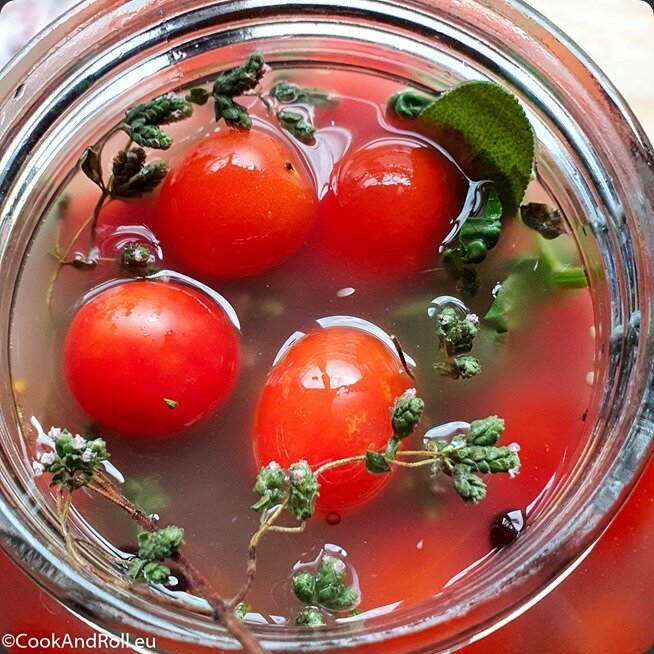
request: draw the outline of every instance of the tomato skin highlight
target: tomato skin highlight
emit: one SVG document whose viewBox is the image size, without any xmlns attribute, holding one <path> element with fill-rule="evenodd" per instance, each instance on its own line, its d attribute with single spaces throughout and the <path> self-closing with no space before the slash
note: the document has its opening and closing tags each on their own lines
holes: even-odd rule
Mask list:
<svg viewBox="0 0 654 654">
<path fill-rule="evenodd" d="M 284 260 L 305 242 L 314 221 L 316 206 L 315 192 L 296 157 L 282 139 L 257 129 L 246 132 L 224 129 L 203 140 L 174 166 L 164 182 L 158 202 L 159 217 L 157 229 L 165 254 L 170 253 L 187 272 L 222 278 L 248 277 L 270 269 Z"/>
<path fill-rule="evenodd" d="M 257 408 L 254 433 L 254 452 L 257 465 L 264 466 L 274 460 L 284 468 L 304 458 L 314 469 L 325 463 L 383 448 L 391 435 L 390 412 L 395 399 L 414 386 L 396 354 L 378 338 L 360 329 L 349 327 L 328 327 L 310 333 L 294 343 L 272 370 L 264 387 Z M 368 502 L 383 489 L 392 475 L 371 475 L 361 462 L 323 472 L 319 477 L 320 491 L 316 509 L 321 514 L 355 508 Z"/>
<path fill-rule="evenodd" d="M 405 139 L 383 139 L 363 146 L 347 154 L 335 167 L 328 192 L 321 205 L 321 241 L 326 250 L 352 265 L 372 273 L 385 276 L 414 274 L 436 266 L 439 246 L 448 234 L 464 206 L 469 182 L 452 161 L 434 147 Z"/>
<path fill-rule="evenodd" d="M 72 321 L 64 345 L 64 372 L 71 393 L 82 409 L 99 425 L 130 436 L 155 437 L 170 434 L 197 423 L 213 414 L 228 397 L 235 383 L 240 365 L 240 344 L 237 331 L 219 306 L 199 292 L 177 283 L 154 281 L 132 281 L 113 286 L 93 297 L 81 308 Z"/>
</svg>

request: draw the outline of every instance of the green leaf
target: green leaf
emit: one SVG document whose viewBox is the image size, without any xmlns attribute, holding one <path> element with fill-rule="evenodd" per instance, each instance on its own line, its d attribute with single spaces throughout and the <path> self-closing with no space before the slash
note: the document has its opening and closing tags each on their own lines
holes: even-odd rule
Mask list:
<svg viewBox="0 0 654 654">
<path fill-rule="evenodd" d="M 285 104 L 305 103 L 317 106 L 332 106 L 337 103 L 330 94 L 320 89 L 303 87 L 280 79 L 270 90 L 270 95 Z"/>
<path fill-rule="evenodd" d="M 425 405 L 423 400 L 411 394 L 406 394 L 397 398 L 391 412 L 391 423 L 395 438 L 403 439 L 409 436 L 414 430 L 421 418 Z"/>
<path fill-rule="evenodd" d="M 488 250 L 492 249 L 498 242 L 502 227 L 501 221 L 502 213 L 502 208 L 496 188 L 492 188 L 488 194 L 481 215 L 468 217 L 463 224 L 458 236 L 460 259 L 467 264 L 477 264 L 482 262 L 486 257 Z"/>
<path fill-rule="evenodd" d="M 247 614 L 253 611 L 253 607 L 249 603 L 241 602 L 235 607 L 234 612 L 237 618 L 242 621 L 245 620 Z"/>
<path fill-rule="evenodd" d="M 468 379 L 473 377 L 481 372 L 481 365 L 478 358 L 468 355 L 460 355 L 455 357 L 449 362 L 442 362 L 434 364 L 434 368 L 441 376 L 448 377 L 452 379 Z"/>
<path fill-rule="evenodd" d="M 303 114 L 289 110 L 281 110 L 276 114 L 282 128 L 289 132 L 293 137 L 303 143 L 310 143 L 314 140 L 316 129 Z"/>
<path fill-rule="evenodd" d="M 271 462 L 268 466 L 261 468 L 257 476 L 254 488 L 254 492 L 261 497 L 256 503 L 252 505 L 253 510 L 258 511 L 281 503 L 287 495 L 287 474 L 277 463 Z"/>
<path fill-rule="evenodd" d="M 297 615 L 294 622 L 296 626 L 304 626 L 313 628 L 322 626 L 326 623 L 320 610 L 316 608 L 308 608 L 300 611 Z"/>
<path fill-rule="evenodd" d="M 485 474 L 503 473 L 512 470 L 518 470 L 521 464 L 517 453 L 513 451 L 510 447 L 480 446 L 469 446 L 454 451 L 450 457 L 452 461 L 462 464 L 468 467 L 470 471 Z"/>
<path fill-rule="evenodd" d="M 184 120 L 190 117 L 193 113 L 193 108 L 187 100 L 172 93 L 168 93 L 157 97 L 150 101 L 127 110 L 124 122 L 132 128 L 138 128 L 144 125 L 157 126 L 166 125 Z"/>
<path fill-rule="evenodd" d="M 516 215 L 528 185 L 534 164 L 535 140 L 533 130 L 521 105 L 514 96 L 499 85 L 491 82 L 474 81 L 463 83 L 442 94 L 420 113 L 418 119 L 427 129 L 453 131 L 464 139 L 474 156 L 473 170 L 466 171 L 480 179 L 489 178 L 495 183 L 503 208 L 508 215 Z"/>
<path fill-rule="evenodd" d="M 99 152 L 90 146 L 83 153 L 80 159 L 80 166 L 83 173 L 94 183 L 104 191 L 104 186 L 100 156 Z"/>
<path fill-rule="evenodd" d="M 170 148 L 173 142 L 172 137 L 158 126 L 148 125 L 142 125 L 127 132 L 134 142 L 141 146 L 155 149 L 166 150 Z"/>
<path fill-rule="evenodd" d="M 258 51 L 252 54 L 243 64 L 223 71 L 219 74 L 213 86 L 212 93 L 214 96 L 224 96 L 232 98 L 240 96 L 249 91 L 255 89 L 258 85 L 266 70 L 264 58 L 262 53 Z"/>
<path fill-rule="evenodd" d="M 214 95 L 214 108 L 216 121 L 222 119 L 230 126 L 242 130 L 249 130 L 253 125 L 246 108 L 241 105 L 228 96 Z"/>
<path fill-rule="evenodd" d="M 141 532 L 138 537 L 139 551 L 139 557 L 145 560 L 162 562 L 174 554 L 184 542 L 184 530 L 175 526 L 169 526 L 154 532 Z"/>
<path fill-rule="evenodd" d="M 293 577 L 292 582 L 292 588 L 295 595 L 300 601 L 310 605 L 315 602 L 315 576 L 309 572 L 303 572 Z"/>
<path fill-rule="evenodd" d="M 319 493 L 320 486 L 315 475 L 305 460 L 291 465 L 288 470 L 289 494 L 288 511 L 299 520 L 306 520 L 312 516 L 315 511 L 315 506 Z"/>
<path fill-rule="evenodd" d="M 451 357 L 468 353 L 472 350 L 473 342 L 479 330 L 477 316 L 473 314 L 462 316 L 460 310 L 450 307 L 446 307 L 436 316 L 437 326 L 436 334 L 438 338 L 440 347 Z"/>
<path fill-rule="evenodd" d="M 165 584 L 171 576 L 171 572 L 169 568 L 162 564 L 154 561 L 149 561 L 136 557 L 130 561 L 128 569 L 127 576 L 134 581 L 142 583 Z"/>
<path fill-rule="evenodd" d="M 115 198 L 130 198 L 141 197 L 145 194 L 153 191 L 163 180 L 168 172 L 168 166 L 163 162 L 157 162 L 146 165 L 147 156 L 142 147 L 136 147 L 129 150 L 122 150 L 114 157 L 112 172 L 112 181 L 110 191 L 110 195 Z"/>
<path fill-rule="evenodd" d="M 315 602 L 331 611 L 341 611 L 353 608 L 359 600 L 359 595 L 353 587 L 345 585 L 345 566 L 342 560 L 326 556 L 315 577 Z"/>
<path fill-rule="evenodd" d="M 505 421 L 497 416 L 490 416 L 487 418 L 473 421 L 470 425 L 470 430 L 467 437 L 467 443 L 470 445 L 485 446 L 492 446 L 496 445 L 505 427 Z"/>
<path fill-rule="evenodd" d="M 173 140 L 171 136 L 159 127 L 187 119 L 193 114 L 193 106 L 184 98 L 169 93 L 159 96 L 148 102 L 129 109 L 121 126 L 137 145 L 154 149 L 167 150 L 172 144 Z"/>
<path fill-rule="evenodd" d="M 461 496 L 464 501 L 476 504 L 484 499 L 486 495 L 486 484 L 482 479 L 473 473 L 467 465 L 460 464 L 455 466 L 452 475 L 453 485 L 456 492 Z"/>
<path fill-rule="evenodd" d="M 388 109 L 393 112 L 401 118 L 412 119 L 417 118 L 421 112 L 425 109 L 434 101 L 434 97 L 414 90 L 405 90 L 395 94 L 388 100 Z"/>
<path fill-rule="evenodd" d="M 365 466 L 367 471 L 372 474 L 385 474 L 391 472 L 392 469 L 390 465 L 383 455 L 378 452 L 371 451 L 367 451 L 365 457 Z"/>
<path fill-rule="evenodd" d="M 208 101 L 211 97 L 211 93 L 203 88 L 191 88 L 185 97 L 186 100 L 191 103 L 200 106 L 206 105 Z"/>
<path fill-rule="evenodd" d="M 525 323 L 534 312 L 534 307 L 543 302 L 551 296 L 557 285 L 555 263 L 551 257 L 546 256 L 538 257 L 522 257 L 515 260 L 507 277 L 495 292 L 495 299 L 483 319 L 500 334 L 516 329 Z M 573 276 L 577 282 L 582 276 L 585 281 L 585 275 L 582 268 L 573 268 Z"/>
<path fill-rule="evenodd" d="M 156 261 L 156 256 L 151 246 L 143 243 L 130 242 L 124 245 L 120 253 L 119 262 L 119 266 L 125 270 L 142 272 L 149 269 L 151 265 Z"/>
</svg>

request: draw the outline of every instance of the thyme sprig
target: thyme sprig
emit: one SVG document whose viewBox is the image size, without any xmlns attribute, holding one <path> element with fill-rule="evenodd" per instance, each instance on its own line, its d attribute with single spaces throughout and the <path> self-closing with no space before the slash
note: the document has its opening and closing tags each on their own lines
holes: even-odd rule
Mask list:
<svg viewBox="0 0 654 654">
<path fill-rule="evenodd" d="M 229 127 L 246 131 L 252 128 L 252 120 L 246 108 L 235 100 L 239 97 L 254 93 L 284 130 L 303 143 L 313 143 L 316 130 L 307 112 L 273 107 L 276 102 L 289 105 L 301 103 L 316 105 L 329 105 L 334 103 L 334 98 L 326 92 L 280 81 L 266 94 L 259 88 L 264 75 L 269 69 L 261 52 L 255 52 L 242 64 L 220 72 L 210 91 L 200 87 L 190 89 L 184 97 L 171 93 L 164 94 L 127 110 L 122 120 L 96 143 L 83 151 L 78 163 L 80 171 L 99 188 L 101 194 L 91 214 L 80 226 L 63 251 L 56 250 L 57 265 L 49 284 L 46 296 L 47 304 L 51 307 L 55 286 L 62 268 L 68 266 L 83 269 L 95 268 L 100 260 L 96 244 L 96 229 L 101 212 L 113 200 L 141 197 L 156 190 L 168 174 L 168 165 L 162 161 L 150 161 L 147 150 L 168 150 L 173 144 L 173 136 L 163 127 L 191 118 L 195 106 L 203 106 L 213 99 L 216 121 L 223 120 Z M 109 176 L 105 175 L 104 150 L 108 142 L 119 133 L 125 133 L 129 140 L 113 157 Z M 73 249 L 82 235 L 89 230 L 89 252 L 73 254 Z M 131 271 L 148 270 L 143 266 L 131 266 L 131 259 L 125 260 L 121 257 L 118 262 Z"/>
<path fill-rule="evenodd" d="M 260 84 L 265 74 L 269 69 L 261 52 L 254 52 L 243 64 L 221 72 L 213 85 L 211 92 L 200 87 L 190 89 L 186 96 L 188 102 L 199 105 L 205 105 L 211 99 L 213 100 L 216 121 L 224 120 L 227 125 L 245 131 L 251 129 L 252 121 L 246 107 L 236 101 L 238 97 L 253 95 L 262 103 L 270 115 L 278 121 L 281 127 L 302 143 L 313 143 L 316 129 L 307 113 L 284 108 L 276 110 L 275 102 L 290 105 L 302 103 L 317 106 L 329 106 L 334 104 L 334 98 L 329 94 L 319 89 L 307 88 L 284 81 L 277 82 L 266 95 L 260 88 Z"/>
<path fill-rule="evenodd" d="M 39 429 L 39 443 L 54 441 L 54 456 L 41 454 L 33 466 L 37 474 L 52 473 L 52 485 L 58 487 L 57 506 L 61 529 L 69 552 L 83 566 L 90 565 L 80 555 L 68 529 L 67 523 L 72 493 L 84 487 L 106 499 L 128 514 L 141 529 L 138 539 L 138 553 L 128 564 L 125 577 L 135 583 L 159 585 L 169 583 L 171 571 L 166 562 L 173 561 L 188 578 L 192 590 L 209 602 L 213 619 L 223 624 L 248 652 L 258 654 L 264 651 L 242 621 L 249 608 L 244 602 L 252 585 L 256 571 L 257 547 L 267 533 L 292 534 L 302 532 L 313 515 L 320 492 L 320 476 L 329 470 L 360 462 L 370 474 L 387 474 L 393 469 L 428 468 L 432 477 L 443 474 L 452 478 L 452 487 L 465 502 L 478 503 L 486 496 L 487 488 L 482 475 L 501 473 L 515 474 L 520 466 L 517 445 L 497 446 L 504 427 L 504 421 L 494 416 L 472 422 L 467 434 L 456 436 L 450 440 L 426 438 L 424 450 L 400 450 L 401 442 L 413 433 L 422 416 L 425 403 L 412 392 L 408 392 L 395 400 L 389 418 L 392 435 L 383 449 L 329 462 L 313 469 L 306 461 L 298 461 L 285 468 L 274 462 L 260 469 L 253 490 L 259 498 L 253 505 L 254 510 L 262 513 L 261 524 L 250 540 L 245 581 L 238 593 L 230 601 L 217 593 L 202 574 L 183 554 L 184 531 L 178 526 L 160 527 L 155 520 L 127 498 L 105 472 L 109 457 L 104 441 L 72 437 L 69 431 L 53 429 L 48 437 Z M 342 562 L 326 558 L 314 576 L 298 575 L 293 581 L 294 592 L 299 599 L 311 605 L 298 614 L 295 623 L 318 627 L 325 622 L 320 609 L 337 612 L 352 609 L 360 600 L 358 591 L 346 584 Z M 281 525 L 277 522 L 286 514 L 296 522 L 290 525 Z M 105 581 L 114 583 L 113 578 L 96 570 Z"/>
<path fill-rule="evenodd" d="M 440 347 L 447 359 L 434 364 L 434 368 L 440 375 L 454 379 L 467 379 L 477 375 L 481 372 L 481 365 L 478 358 L 470 355 L 473 345 L 473 341 L 479 330 L 479 318 L 474 314 L 463 312 L 461 309 L 447 306 L 436 317 L 437 326 L 436 333 Z"/>
</svg>

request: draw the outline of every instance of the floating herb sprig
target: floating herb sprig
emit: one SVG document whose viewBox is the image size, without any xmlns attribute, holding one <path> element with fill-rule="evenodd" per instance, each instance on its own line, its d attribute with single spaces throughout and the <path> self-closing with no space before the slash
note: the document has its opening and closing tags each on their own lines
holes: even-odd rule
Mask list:
<svg viewBox="0 0 654 654">
<path fill-rule="evenodd" d="M 53 451 L 42 453 L 34 464 L 36 474 L 53 474 L 51 485 L 58 488 L 57 504 L 61 528 L 69 551 L 81 565 L 89 565 L 81 557 L 66 525 L 73 492 L 84 487 L 102 496 L 127 513 L 142 529 L 138 539 L 138 553 L 129 563 L 126 575 L 133 583 L 166 584 L 172 574 L 165 561 L 171 560 L 184 572 L 194 590 L 210 604 L 213 618 L 223 624 L 248 652 L 264 652 L 243 623 L 244 602 L 255 577 L 258 544 L 266 533 L 292 534 L 302 532 L 313 515 L 320 490 L 320 476 L 328 470 L 360 462 L 370 474 L 387 474 L 393 469 L 429 468 L 432 476 L 444 474 L 452 479 L 452 487 L 465 502 L 477 503 L 486 496 L 486 485 L 481 475 L 497 473 L 515 473 L 520 467 L 517 444 L 501 447 L 497 445 L 505 423 L 495 416 L 471 423 L 468 433 L 451 439 L 427 440 L 423 450 L 403 451 L 400 443 L 413 433 L 421 418 L 424 404 L 412 391 L 396 399 L 390 414 L 391 437 L 384 449 L 329 462 L 313 469 L 303 460 L 284 468 L 273 462 L 259 471 L 253 491 L 259 498 L 252 508 L 263 513 L 261 525 L 252 537 L 249 548 L 245 582 L 235 597 L 228 601 L 213 590 L 205 578 L 180 551 L 184 541 L 183 529 L 175 526 L 160 527 L 154 519 L 130 501 L 108 477 L 102 466 L 109 466 L 106 445 L 100 438 L 91 441 L 62 430 L 51 429 L 50 436 L 44 434 L 36 421 L 39 432 L 38 443 L 48 445 Z M 335 611 L 352 609 L 359 601 L 358 592 L 344 583 L 344 572 L 340 565 L 325 562 L 311 580 L 305 575 L 293 579 L 294 593 L 303 601 Z M 325 622 L 319 609 L 312 605 L 297 616 L 296 623 L 317 626 Z M 285 514 L 294 519 L 295 524 L 281 526 L 276 523 Z M 111 577 L 103 575 L 103 579 L 113 584 Z"/>
<path fill-rule="evenodd" d="M 123 119 L 94 145 L 86 148 L 79 160 L 79 168 L 100 190 L 101 194 L 89 218 L 82 223 L 64 250 L 55 252 L 57 266 L 47 290 L 47 305 L 51 306 L 55 286 L 61 269 L 66 266 L 82 269 L 93 269 L 100 261 L 96 245 L 96 228 L 102 210 L 113 200 L 141 197 L 154 191 L 166 177 L 169 168 L 164 161 L 149 161 L 148 150 L 167 150 L 173 145 L 173 136 L 163 127 L 191 118 L 195 105 L 204 105 L 213 99 L 216 121 L 223 120 L 229 127 L 247 131 L 253 126 L 247 108 L 237 102 L 235 98 L 254 93 L 283 128 L 302 143 L 312 143 L 316 131 L 308 114 L 285 108 L 277 110 L 273 105 L 273 101 L 285 104 L 333 104 L 334 100 L 331 95 L 317 89 L 310 89 L 285 82 L 275 84 L 268 95 L 258 90 L 262 78 L 269 69 L 261 52 L 255 52 L 241 65 L 222 71 L 217 77 L 210 92 L 203 88 L 191 88 L 184 98 L 170 92 L 127 110 Z M 104 149 L 108 142 L 121 132 L 128 136 L 128 143 L 113 156 L 110 176 L 105 176 Z M 147 265 L 142 266 L 138 256 L 140 249 L 133 249 L 118 259 L 123 268 L 139 273 L 150 270 Z M 89 230 L 89 252 L 72 255 L 73 249 L 82 235 Z"/>
<path fill-rule="evenodd" d="M 454 379 L 467 379 L 477 375 L 481 372 L 481 365 L 478 358 L 470 355 L 473 345 L 473 341 L 479 330 L 479 318 L 474 314 L 468 313 L 461 309 L 448 306 L 436 315 L 437 328 L 436 333 L 440 348 L 448 360 L 435 363 L 434 368 L 440 375 Z"/>
<path fill-rule="evenodd" d="M 312 143 L 316 130 L 307 114 L 284 108 L 279 110 L 274 107 L 274 101 L 289 105 L 301 103 L 323 106 L 328 106 L 334 103 L 333 96 L 318 89 L 307 88 L 283 81 L 277 82 L 267 94 L 257 89 L 265 73 L 269 70 L 261 52 L 254 52 L 244 64 L 229 69 L 220 73 L 210 92 L 201 87 L 191 89 L 186 96 L 187 101 L 195 104 L 203 105 L 213 98 L 216 121 L 224 120 L 229 126 L 243 130 L 250 130 L 252 122 L 247 110 L 244 106 L 236 102 L 235 98 L 248 95 L 254 95 L 261 101 L 271 115 L 279 122 L 280 126 L 298 140 L 304 143 Z"/>
</svg>

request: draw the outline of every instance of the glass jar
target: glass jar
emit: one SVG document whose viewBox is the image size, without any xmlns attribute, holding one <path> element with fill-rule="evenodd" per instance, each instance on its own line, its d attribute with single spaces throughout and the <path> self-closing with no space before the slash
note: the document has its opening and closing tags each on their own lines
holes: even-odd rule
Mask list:
<svg viewBox="0 0 654 654">
<path fill-rule="evenodd" d="M 478 567 L 459 588 L 422 604 L 353 624 L 336 626 L 309 633 L 296 628 L 252 627 L 265 646 L 275 651 L 334 651 L 357 647 L 372 652 L 450 652 L 498 628 L 526 610 L 559 583 L 580 562 L 616 514 L 643 469 L 652 450 L 653 372 L 652 285 L 654 261 L 654 164 L 649 143 L 618 93 L 589 60 L 548 22 L 517 0 L 440 0 L 397 2 L 389 0 L 290 0 L 108 0 L 81 4 L 43 33 L 4 71 L 0 87 L 0 263 L 4 275 L 0 291 L 0 440 L 0 528 L 4 549 L 43 587 L 71 609 L 102 629 L 225 648 L 235 647 L 223 628 L 203 617 L 109 585 L 75 563 L 67 553 L 51 508 L 45 505 L 33 482 L 9 374 L 9 335 L 13 296 L 24 254 L 39 222 L 87 145 L 95 141 L 119 120 L 121 109 L 201 79 L 259 49 L 274 66 L 330 66 L 375 72 L 421 89 L 486 78 L 500 83 L 520 98 L 537 133 L 539 180 L 554 194 L 569 219 L 590 277 L 597 321 L 598 361 L 587 441 L 572 473 L 559 483 L 546 510 L 499 564 Z"/>
</svg>

